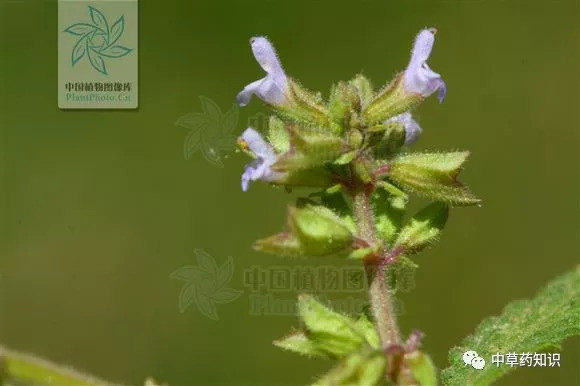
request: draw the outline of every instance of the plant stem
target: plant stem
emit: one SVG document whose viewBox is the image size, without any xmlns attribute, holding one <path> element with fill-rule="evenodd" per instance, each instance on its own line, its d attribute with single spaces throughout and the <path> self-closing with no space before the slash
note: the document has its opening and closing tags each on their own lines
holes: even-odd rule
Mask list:
<svg viewBox="0 0 580 386">
<path fill-rule="evenodd" d="M 387 264 L 382 264 L 389 254 L 385 246 L 380 254 L 380 259 L 365 260 L 365 267 L 369 284 L 369 294 L 372 311 L 382 347 L 384 350 L 393 345 L 401 345 L 402 343 L 393 302 L 392 290 L 390 289 L 386 279 Z M 365 187 L 354 192 L 353 197 L 353 208 L 360 234 L 359 236 L 371 244 L 379 243 L 380 241 L 377 235 L 371 200 L 372 192 L 372 188 Z"/>
</svg>

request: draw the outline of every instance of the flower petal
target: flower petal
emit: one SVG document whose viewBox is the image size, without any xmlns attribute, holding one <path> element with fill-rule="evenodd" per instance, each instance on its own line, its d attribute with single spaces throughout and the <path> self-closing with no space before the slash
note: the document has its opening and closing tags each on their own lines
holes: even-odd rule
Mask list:
<svg viewBox="0 0 580 386">
<path fill-rule="evenodd" d="M 237 101 L 240 106 L 244 106 L 248 104 L 252 95 L 255 95 L 265 102 L 274 105 L 283 105 L 286 101 L 286 93 L 288 81 L 274 48 L 270 42 L 264 37 L 255 37 L 250 40 L 252 50 L 256 59 L 262 68 L 267 72 L 267 76 L 246 86 L 237 96 Z"/>
<path fill-rule="evenodd" d="M 269 74 L 277 72 L 284 72 L 275 50 L 273 46 L 267 38 L 260 36 L 250 38 L 250 42 L 253 53 L 257 61 L 264 70 Z"/>
<path fill-rule="evenodd" d="M 239 141 L 250 150 L 257 158 L 245 166 L 245 170 L 241 178 L 241 187 L 244 192 L 248 190 L 250 181 L 262 180 L 267 181 L 275 181 L 284 175 L 282 173 L 271 170 L 271 166 L 277 161 L 277 155 L 270 144 L 266 142 L 256 130 L 252 128 L 247 128 L 242 134 Z"/>
<path fill-rule="evenodd" d="M 439 90 L 438 98 L 441 103 L 446 95 L 446 86 L 439 74 L 431 70 L 426 62 L 430 55 L 434 42 L 435 29 L 423 29 L 416 37 L 410 61 L 404 75 L 404 86 L 407 91 L 411 93 L 417 93 L 426 97 Z"/>
<path fill-rule="evenodd" d="M 252 96 L 252 95 L 256 93 L 260 85 L 264 79 L 260 79 L 247 85 L 242 91 L 237 94 L 236 99 L 237 102 L 239 106 L 246 106 L 249 102 Z"/>
<path fill-rule="evenodd" d="M 249 126 L 242 134 L 240 138 L 257 157 L 265 159 L 275 159 L 276 156 L 271 145 L 264 140 L 260 134 L 253 128 Z"/>
<path fill-rule="evenodd" d="M 403 113 L 396 116 L 390 118 L 385 122 L 391 122 L 400 123 L 405 129 L 405 140 L 404 144 L 409 145 L 415 142 L 418 138 L 422 132 L 422 130 L 418 123 L 413 119 L 411 113 L 408 111 Z"/>
</svg>

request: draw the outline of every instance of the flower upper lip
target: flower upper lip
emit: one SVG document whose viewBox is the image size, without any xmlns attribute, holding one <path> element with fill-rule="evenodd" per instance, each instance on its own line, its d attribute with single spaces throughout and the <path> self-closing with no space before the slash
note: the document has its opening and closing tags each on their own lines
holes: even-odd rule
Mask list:
<svg viewBox="0 0 580 386">
<path fill-rule="evenodd" d="M 237 101 L 240 106 L 246 106 L 254 94 L 267 103 L 274 105 L 283 105 L 286 101 L 286 92 L 288 80 L 273 46 L 268 39 L 262 36 L 259 36 L 250 38 L 250 44 L 254 55 L 257 61 L 267 74 L 264 78 L 255 81 L 246 86 L 237 96 Z"/>
<path fill-rule="evenodd" d="M 404 74 L 404 84 L 405 88 L 408 92 L 421 94 L 424 98 L 438 90 L 438 98 L 441 103 L 446 96 L 446 85 L 439 74 L 430 69 L 426 62 L 430 55 L 434 42 L 434 38 L 437 31 L 434 27 L 420 31 L 415 40 L 410 61 L 408 66 Z"/>
</svg>

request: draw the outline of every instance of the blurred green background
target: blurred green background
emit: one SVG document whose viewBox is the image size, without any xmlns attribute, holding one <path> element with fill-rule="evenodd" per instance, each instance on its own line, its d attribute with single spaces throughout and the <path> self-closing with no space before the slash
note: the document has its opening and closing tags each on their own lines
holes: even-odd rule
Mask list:
<svg viewBox="0 0 580 386">
<path fill-rule="evenodd" d="M 0 341 L 13 348 L 41 355 L 115 381 L 138 385 L 149 375 L 173 385 L 303 385 L 331 366 L 330 362 L 302 358 L 275 348 L 270 342 L 298 324 L 295 316 L 250 316 L 249 288 L 243 286 L 243 271 L 251 266 L 345 264 L 341 261 L 287 261 L 252 251 L 252 241 L 281 229 L 286 205 L 295 195 L 254 183 L 247 194 L 240 191 L 240 174 L 247 157 L 233 153 L 224 162 L 225 168 L 214 167 L 197 152 L 186 162 L 181 151 L 187 130 L 173 125 L 184 113 L 201 111 L 198 96 L 207 96 L 227 111 L 240 88 L 264 75 L 249 51 L 248 37 L 265 33 L 274 41 L 287 72 L 309 88 L 327 93 L 332 83 L 362 71 L 380 86 L 406 66 L 413 38 L 420 28 L 434 25 L 439 31 L 430 64 L 448 83 L 448 97 L 441 106 L 431 97 L 415 112 L 424 130 L 417 149 L 468 149 L 473 152 L 462 179 L 485 201 L 481 208 L 454 208 L 441 242 L 420 256 L 415 289 L 403 297 L 402 327 L 405 333 L 416 327 L 425 332 L 424 346 L 441 369 L 447 365 L 447 351 L 488 315 L 496 314 L 512 299 L 532 296 L 545 282 L 579 262 L 579 1 L 292 1 L 184 1 L 140 2 L 140 108 L 136 111 L 60 111 L 57 107 L 57 3 L 53 1 L 1 1 L 0 13 Z M 230 287 L 245 291 L 235 302 L 218 305 L 219 321 L 209 320 L 193 305 L 180 314 L 177 300 L 182 283 L 169 278 L 170 273 L 183 265 L 196 265 L 194 248 L 206 250 L 220 264 L 232 255 L 236 267 Z M 523 368 L 501 380 L 500 385 L 579 385 L 579 341 L 570 339 L 564 344 L 560 369 Z M 248 120 L 265 107 L 255 100 L 241 111 L 235 134 L 240 134 Z M 276 294 L 279 298 L 294 299 L 296 290 Z"/>
</svg>

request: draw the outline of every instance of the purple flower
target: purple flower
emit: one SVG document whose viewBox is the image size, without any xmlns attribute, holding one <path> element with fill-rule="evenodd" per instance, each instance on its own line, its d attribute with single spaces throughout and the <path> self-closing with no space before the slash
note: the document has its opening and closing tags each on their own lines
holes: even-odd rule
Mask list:
<svg viewBox="0 0 580 386">
<path fill-rule="evenodd" d="M 442 102 L 446 94 L 446 86 L 440 75 L 430 69 L 426 62 L 430 55 L 434 43 L 435 29 L 429 28 L 420 31 L 416 38 L 412 52 L 411 58 L 408 66 L 404 74 L 404 86 L 407 92 L 421 94 L 424 98 L 438 90 L 438 101 Z"/>
<path fill-rule="evenodd" d="M 252 37 L 250 42 L 253 53 L 257 61 L 267 74 L 265 77 L 249 84 L 238 94 L 236 100 L 240 106 L 244 106 L 248 104 L 253 94 L 254 94 L 265 102 L 274 105 L 283 105 L 286 101 L 286 91 L 288 81 L 274 48 L 267 38 L 263 37 Z"/>
<path fill-rule="evenodd" d="M 392 122 L 402 124 L 405 130 L 405 140 L 404 144 L 407 145 L 414 143 L 422 132 L 422 130 L 418 123 L 413 119 L 411 113 L 408 111 L 390 118 L 384 122 L 388 123 Z"/>
<path fill-rule="evenodd" d="M 250 151 L 257 158 L 245 166 L 245 170 L 241 178 L 241 187 L 244 192 L 248 190 L 250 181 L 262 180 L 265 181 L 275 181 L 282 177 L 283 173 L 271 170 L 271 166 L 277 161 L 277 155 L 271 145 L 265 141 L 255 129 L 251 128 L 247 128 L 242 134 L 238 141 L 242 147 Z"/>
</svg>

